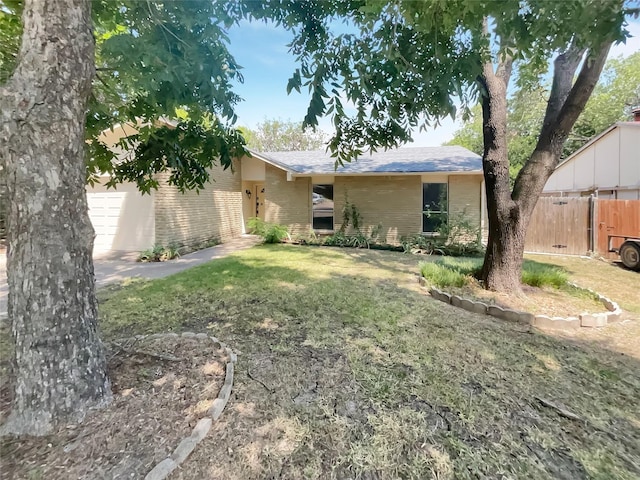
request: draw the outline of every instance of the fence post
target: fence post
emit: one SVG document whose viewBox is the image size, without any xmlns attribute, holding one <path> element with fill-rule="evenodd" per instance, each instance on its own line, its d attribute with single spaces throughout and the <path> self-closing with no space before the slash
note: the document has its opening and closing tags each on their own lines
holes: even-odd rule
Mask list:
<svg viewBox="0 0 640 480">
<path fill-rule="evenodd" d="M 589 221 L 588 225 L 589 233 L 589 251 L 592 255 L 595 251 L 597 243 L 597 237 L 596 239 L 597 232 L 595 222 L 596 224 L 596 214 L 595 210 L 596 206 L 596 198 L 592 193 L 589 197 Z"/>
</svg>

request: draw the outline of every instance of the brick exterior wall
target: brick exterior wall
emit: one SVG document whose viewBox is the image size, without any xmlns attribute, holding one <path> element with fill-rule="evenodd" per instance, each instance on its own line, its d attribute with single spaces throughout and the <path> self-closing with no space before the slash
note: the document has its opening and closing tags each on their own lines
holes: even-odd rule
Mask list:
<svg viewBox="0 0 640 480">
<path fill-rule="evenodd" d="M 336 232 L 341 226 L 343 209 L 346 195 L 349 202 L 356 206 L 361 216 L 361 229 L 368 234 L 380 224 L 382 225 L 379 240 L 392 244 L 398 244 L 402 236 L 421 233 L 422 227 L 421 205 L 422 201 L 422 180 L 420 175 L 408 175 L 404 176 L 334 176 L 334 228 Z M 293 181 L 287 181 L 286 172 L 267 164 L 265 186 L 265 221 L 286 225 L 292 235 L 299 234 L 306 235 L 311 229 L 311 193 L 312 183 L 310 178 L 297 178 Z M 476 227 L 480 227 L 481 189 L 482 175 L 450 175 L 449 180 L 449 212 L 450 218 L 462 214 Z"/>
<path fill-rule="evenodd" d="M 368 234 L 378 223 L 382 225 L 380 240 L 392 244 L 398 244 L 401 236 L 420 233 L 421 229 L 421 216 L 422 188 L 421 177 L 417 175 L 410 176 L 369 176 L 335 177 L 334 192 L 334 221 L 336 230 L 340 228 L 342 221 L 342 212 L 346 195 L 349 202 L 356 206 L 361 216 L 361 229 Z"/>
<path fill-rule="evenodd" d="M 297 178 L 293 181 L 287 181 L 286 172 L 267 164 L 265 175 L 265 221 L 289 226 L 289 233 L 293 235 L 307 235 L 311 229 L 311 182 L 309 178 Z"/>
<path fill-rule="evenodd" d="M 224 170 L 219 166 L 214 166 L 210 172 L 212 180 L 198 193 L 189 190 L 183 194 L 175 187 L 167 184 L 168 174 L 159 175 L 159 187 L 155 197 L 155 209 L 156 243 L 164 245 L 175 243 L 182 245 L 195 245 L 212 240 L 223 242 L 242 234 L 243 223 L 240 163 L 236 161 L 234 165 L 234 171 Z"/>
<path fill-rule="evenodd" d="M 482 175 L 450 175 L 449 180 L 449 219 L 455 221 L 456 217 L 462 216 L 471 224 L 473 228 L 480 228 L 481 224 L 481 197 Z M 476 238 L 467 238 L 466 241 L 472 241 Z"/>
</svg>

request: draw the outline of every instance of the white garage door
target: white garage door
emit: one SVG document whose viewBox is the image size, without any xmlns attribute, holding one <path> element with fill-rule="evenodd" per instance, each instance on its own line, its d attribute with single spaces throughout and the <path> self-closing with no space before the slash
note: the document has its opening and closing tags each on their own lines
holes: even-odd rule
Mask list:
<svg viewBox="0 0 640 480">
<path fill-rule="evenodd" d="M 154 200 L 153 194 L 142 196 L 133 184 L 127 184 L 118 185 L 117 190 L 107 189 L 102 185 L 96 185 L 92 187 L 87 187 L 87 196 L 90 216 L 96 235 L 94 242 L 94 253 L 100 253 L 112 251 L 141 251 L 154 245 L 155 235 Z"/>
</svg>

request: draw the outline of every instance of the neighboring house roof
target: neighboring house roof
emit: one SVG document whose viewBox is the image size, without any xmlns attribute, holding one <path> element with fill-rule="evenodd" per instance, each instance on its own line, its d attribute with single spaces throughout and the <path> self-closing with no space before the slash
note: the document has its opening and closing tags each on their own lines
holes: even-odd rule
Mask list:
<svg viewBox="0 0 640 480">
<path fill-rule="evenodd" d="M 443 146 L 441 147 L 405 147 L 362 155 L 357 160 L 335 168 L 335 158 L 331 157 L 329 153 L 322 150 L 314 151 L 252 152 L 254 156 L 296 175 L 330 175 L 341 174 L 345 175 L 362 174 L 439 173 L 456 172 L 482 173 L 482 157 L 460 146 Z"/>
</svg>

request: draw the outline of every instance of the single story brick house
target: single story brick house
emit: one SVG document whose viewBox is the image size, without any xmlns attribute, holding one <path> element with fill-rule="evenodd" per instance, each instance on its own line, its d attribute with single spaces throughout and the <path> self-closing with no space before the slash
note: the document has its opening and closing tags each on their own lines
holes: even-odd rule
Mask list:
<svg viewBox="0 0 640 480">
<path fill-rule="evenodd" d="M 433 235 L 439 221 L 461 214 L 486 234 L 486 209 L 481 157 L 461 147 L 447 146 L 443 147 L 407 147 L 364 155 L 356 161 L 334 168 L 334 159 L 323 151 L 289 152 L 252 152 L 252 156 L 234 160 L 233 170 L 212 169 L 212 180 L 203 191 L 182 194 L 160 177 L 160 188 L 150 195 L 140 195 L 132 184 L 119 185 L 117 190 L 108 190 L 101 186 L 87 187 L 91 217 L 96 233 L 96 251 L 120 250 L 139 251 L 156 244 L 195 244 L 213 239 L 224 241 L 247 232 L 247 220 L 252 217 L 288 226 L 291 234 L 330 234 L 341 227 L 343 205 L 347 201 L 356 206 L 361 216 L 363 230 L 368 231 L 375 227 L 380 228 L 380 239 L 395 244 L 405 235 L 418 234 Z M 432 213 L 428 217 L 422 213 L 428 209 Z"/>
</svg>

